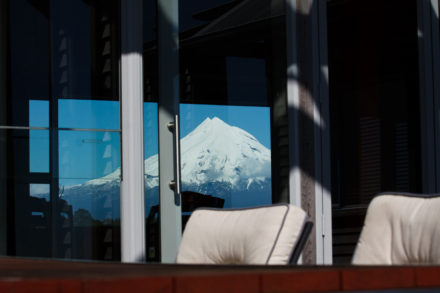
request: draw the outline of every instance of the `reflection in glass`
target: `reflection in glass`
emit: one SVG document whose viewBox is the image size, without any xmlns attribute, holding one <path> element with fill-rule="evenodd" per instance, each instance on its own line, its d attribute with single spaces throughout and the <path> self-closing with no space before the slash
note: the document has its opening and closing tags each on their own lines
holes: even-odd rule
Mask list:
<svg viewBox="0 0 440 293">
<path fill-rule="evenodd" d="M 184 191 L 190 191 L 210 196 L 224 201 L 222 206 L 236 208 L 268 204 L 272 204 L 270 133 L 270 109 L 266 107 L 258 107 L 182 104 L 180 109 L 181 115 L 181 168 L 183 199 L 185 203 L 185 196 L 194 197 L 195 195 L 186 195 Z"/>
<path fill-rule="evenodd" d="M 94 129 L 113 129 L 115 130 L 120 128 L 119 117 L 119 101 L 97 100 L 85 100 L 63 99 L 58 100 L 58 113 L 59 119 L 58 123 L 60 128 L 71 128 Z"/>
<path fill-rule="evenodd" d="M 29 126 L 34 127 L 49 127 L 49 101 L 41 100 L 29 100 Z"/>
<path fill-rule="evenodd" d="M 62 214 L 64 209 L 71 214 L 71 233 L 73 241 L 70 248 L 73 258 L 113 260 L 120 258 L 120 158 L 120 132 L 59 131 L 59 199 L 63 204 L 58 212 Z"/>
<path fill-rule="evenodd" d="M 247 99 L 251 98 L 253 104 L 265 104 L 267 97 L 265 60 L 261 58 L 249 58 L 226 56 L 226 63 L 227 93 L 228 100 L 233 104 L 245 104 L 251 102 Z"/>
<path fill-rule="evenodd" d="M 7 220 L 8 248 L 11 255 L 24 256 L 116 260 L 120 259 L 119 238 L 119 170 L 120 166 L 119 75 L 119 0 L 93 1 L 71 0 L 30 1 L 25 0 L 4 1 L 7 8 L 7 14 L 3 19 L 7 24 L 8 39 L 2 43 L 9 55 L 5 75 L 7 94 L 0 98 L 1 105 L 0 120 L 2 126 L 31 126 L 31 130 L 2 130 L 0 138 L 1 203 L 7 203 Z M 70 131 L 66 129 L 96 129 L 109 131 Z"/>
<path fill-rule="evenodd" d="M 29 171 L 37 173 L 48 173 L 50 168 L 49 167 L 49 130 L 29 130 Z"/>
<path fill-rule="evenodd" d="M 120 155 L 120 132 L 103 132 L 81 131 L 59 131 L 59 169 L 60 185 L 63 186 L 64 179 L 68 179 L 71 185 L 74 179 L 77 185 L 86 181 L 107 176 L 106 178 L 119 179 Z"/>
<path fill-rule="evenodd" d="M 47 201 L 48 203 L 50 200 L 50 184 L 30 184 L 30 186 L 29 193 L 31 197 L 43 199 Z"/>
<path fill-rule="evenodd" d="M 72 236 L 74 240 L 71 247 L 73 258 L 113 260 L 120 258 L 120 158 L 120 132 L 59 131 L 59 198 L 72 213 Z"/>
<path fill-rule="evenodd" d="M 401 1 L 398 5 L 391 1 L 382 2 L 380 6 L 371 5 L 369 1 L 350 1 L 328 1 L 327 11 L 328 27 L 329 92 L 330 100 L 331 168 L 333 264 L 350 263 L 364 222 L 367 206 L 376 194 L 383 191 L 422 192 L 420 131 L 421 127 L 418 66 L 418 39 L 412 32 L 418 28 L 417 1 Z"/>
<path fill-rule="evenodd" d="M 289 201 L 288 184 L 288 135 L 286 94 L 285 13 L 285 1 L 273 0 L 255 0 L 233 1 L 215 0 L 213 1 L 194 1 L 182 2 L 179 8 L 179 21 L 180 37 L 179 41 L 180 89 L 181 115 L 181 169 L 183 190 L 192 194 L 182 194 L 183 210 L 185 210 L 185 197 L 204 206 L 245 207 Z M 211 195 L 212 203 L 202 202 L 207 199 L 206 195 Z M 220 198 L 224 203 L 214 201 Z"/>
<path fill-rule="evenodd" d="M 120 182 L 119 177 L 114 179 L 99 179 L 86 181 L 81 184 L 77 184 L 77 180 L 64 179 L 63 184 L 60 188 L 60 194 L 59 199 L 63 204 L 58 212 L 62 214 L 64 210 L 71 213 L 72 222 L 70 227 L 73 241 L 71 245 L 72 254 L 72 258 L 89 259 L 115 260 L 120 259 Z"/>
<path fill-rule="evenodd" d="M 146 224 L 147 257 L 148 261 L 160 261 L 159 246 L 159 239 L 160 235 L 159 230 L 159 184 L 158 169 L 159 165 L 158 158 L 158 108 L 157 103 L 149 102 L 144 102 L 144 134 L 145 174 L 145 202 Z"/>
</svg>

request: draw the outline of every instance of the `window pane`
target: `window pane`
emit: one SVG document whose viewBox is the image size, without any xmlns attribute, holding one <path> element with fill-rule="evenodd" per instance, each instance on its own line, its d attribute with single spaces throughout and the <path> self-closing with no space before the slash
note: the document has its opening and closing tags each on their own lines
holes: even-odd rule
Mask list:
<svg viewBox="0 0 440 293">
<path fill-rule="evenodd" d="M 113 176 L 119 179 L 120 173 L 120 133 L 116 132 L 100 132 L 78 131 L 59 131 L 59 172 L 60 184 L 63 179 L 76 180 L 80 183 L 86 180 L 90 180 L 107 176 Z"/>
<path fill-rule="evenodd" d="M 39 100 L 29 100 L 29 126 L 34 127 L 49 127 L 49 101 Z"/>
<path fill-rule="evenodd" d="M 8 54 L 6 63 L 3 55 L 0 61 L 2 80 L 7 81 L 0 94 L 0 125 L 40 127 L 48 129 L 6 130 L 0 132 L 0 171 L 2 185 L 0 202 L 8 210 L 7 223 L 0 227 L 1 237 L 12 234 L 7 240 L 9 255 L 25 256 L 116 260 L 120 259 L 119 205 L 120 167 L 119 72 L 118 63 L 120 50 L 119 25 L 120 15 L 119 0 L 84 1 L 80 0 L 53 0 L 45 1 L 9 0 L 0 5 L 2 15 L 0 25 L 7 25 L 8 37 L 0 34 L 0 39 Z M 107 131 L 84 131 L 94 129 Z"/>
<path fill-rule="evenodd" d="M 270 108 L 264 107 L 230 106 L 182 104 L 180 109 L 181 117 L 181 170 L 183 197 L 184 202 L 187 190 L 210 196 L 216 199 L 222 199 L 222 205 L 218 207 L 237 208 L 268 204 L 272 203 L 271 169 Z"/>
<path fill-rule="evenodd" d="M 72 239 L 71 248 L 73 258 L 92 259 L 115 260 L 120 258 L 120 157 L 120 134 L 115 132 L 59 131 L 59 172 L 60 176 L 59 183 L 59 194 L 60 204 L 58 212 L 62 215 L 65 209 L 72 219 L 71 226 Z"/>
<path fill-rule="evenodd" d="M 49 131 L 47 130 L 29 130 L 29 172 L 44 173 L 48 173 L 50 169 L 49 163 L 50 161 L 49 142 L 50 144 Z"/>
<path fill-rule="evenodd" d="M 181 1 L 179 8 L 180 49 L 181 143 L 182 206 L 185 221 L 188 215 L 199 206 L 234 208 L 248 207 L 289 201 L 288 186 L 288 136 L 286 92 L 285 11 L 284 2 L 275 0 L 249 1 L 240 1 L 234 2 L 217 0 L 215 1 Z"/>
<path fill-rule="evenodd" d="M 94 129 L 112 129 L 117 130 L 120 128 L 119 117 L 119 101 L 90 100 L 63 99 L 58 101 L 59 128 L 71 128 Z"/>
<path fill-rule="evenodd" d="M 417 1 L 395 1 L 377 2 L 353 1 L 328 1 L 328 40 L 331 135 L 331 159 L 333 218 L 333 243 L 334 263 L 349 263 L 364 221 L 367 205 L 376 194 L 383 191 L 421 192 L 420 153 L 420 128 L 418 58 L 417 19 Z"/>
<path fill-rule="evenodd" d="M 94 180 L 88 180 L 78 184 L 78 179 L 61 179 L 59 189 L 60 194 L 58 202 L 57 210 L 58 216 L 57 223 L 61 236 L 71 232 L 71 241 L 59 243 L 60 250 L 65 253 L 70 250 L 72 255 L 62 255 L 62 257 L 67 257 L 77 259 L 120 260 L 120 182 L 119 175 L 111 178 L 98 178 Z"/>
</svg>

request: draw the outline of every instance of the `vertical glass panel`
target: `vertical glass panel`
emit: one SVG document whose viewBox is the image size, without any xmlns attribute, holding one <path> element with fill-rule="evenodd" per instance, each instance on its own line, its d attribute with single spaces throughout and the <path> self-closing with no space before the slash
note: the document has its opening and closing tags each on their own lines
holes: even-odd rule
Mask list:
<svg viewBox="0 0 440 293">
<path fill-rule="evenodd" d="M 115 132 L 59 131 L 60 148 L 59 153 L 59 195 L 57 207 L 58 214 L 63 217 L 62 221 L 68 223 L 68 227 L 64 227 L 61 223 L 57 223 L 60 235 L 71 235 L 71 241 L 66 247 L 66 242 L 58 242 L 58 248 L 63 253 L 70 253 L 72 258 L 91 259 L 116 260 L 120 258 L 120 154 L 120 134 Z"/>
<path fill-rule="evenodd" d="M 51 237 L 52 228 L 51 223 L 51 197 L 50 182 L 45 182 L 45 178 L 49 174 L 42 174 L 28 173 L 29 157 L 28 147 L 30 143 L 30 134 L 28 130 L 2 130 L 0 140 L 3 144 L 2 152 L 6 153 L 7 157 L 2 162 L 5 169 L 2 178 L 3 185 L 1 190 L 5 199 L 7 218 L 7 252 L 22 256 L 43 257 L 50 257 L 52 248 Z M 11 162 L 14 162 L 15 169 L 9 167 Z"/>
<path fill-rule="evenodd" d="M 144 102 L 144 137 L 145 171 L 145 202 L 146 224 L 147 261 L 160 261 L 160 243 L 159 210 L 159 174 L 158 170 L 159 166 L 158 157 L 158 114 L 157 103 L 149 102 Z"/>
<path fill-rule="evenodd" d="M 380 191 L 421 192 L 420 165 L 420 130 L 417 23 L 417 1 L 389 1 L 385 2 L 357 1 L 328 1 L 328 40 L 331 135 L 332 211 L 334 263 L 349 263 L 364 221 L 366 209 L 370 201 Z"/>
<path fill-rule="evenodd" d="M 29 130 L 29 172 L 42 173 L 48 173 L 50 169 L 49 163 L 50 161 L 50 156 L 49 141 L 50 143 L 49 134 L 49 130 Z"/>
<path fill-rule="evenodd" d="M 2 89 L 0 101 L 0 125 L 5 126 L 26 126 L 48 128 L 27 130 L 9 130 L 1 133 L 0 154 L 0 166 L 2 185 L 2 205 L 7 204 L 7 219 L 8 251 L 10 255 L 25 256 L 116 260 L 120 259 L 119 204 L 120 167 L 119 74 L 119 0 L 93 1 L 71 0 L 50 0 L 46 1 L 10 0 L 1 2 L 7 6 L 7 17 L 1 17 L 2 25 L 7 24 L 8 38 L 1 34 L 2 46 L 6 46 L 8 57 L 7 64 L 2 64 L 1 77 L 7 83 Z M 84 131 L 96 129 L 109 131 Z M 83 131 L 69 131 L 65 129 L 75 129 Z"/>
<path fill-rule="evenodd" d="M 199 206 L 237 208 L 254 206 L 288 201 L 288 143 L 286 91 L 285 14 L 284 1 L 272 0 L 244 1 L 181 1 L 179 8 L 180 48 L 181 138 L 182 209 L 184 215 L 183 224 L 192 211 Z"/>
<path fill-rule="evenodd" d="M 45 173 L 49 172 L 49 158 L 50 154 L 49 147 L 49 130 L 29 130 L 29 171 L 32 172 Z M 49 127 L 49 101 L 39 100 L 29 100 L 29 126 L 34 127 Z"/>
</svg>

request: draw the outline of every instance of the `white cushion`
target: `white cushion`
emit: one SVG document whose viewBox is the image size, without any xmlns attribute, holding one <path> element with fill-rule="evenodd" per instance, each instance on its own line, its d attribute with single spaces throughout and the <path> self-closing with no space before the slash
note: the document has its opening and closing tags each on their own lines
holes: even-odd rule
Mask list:
<svg viewBox="0 0 440 293">
<path fill-rule="evenodd" d="M 368 208 L 364 226 L 361 233 L 352 262 L 353 264 L 384 265 L 427 264 L 440 264 L 440 197 L 417 197 L 406 195 L 382 195 L 373 199 Z"/>
<path fill-rule="evenodd" d="M 193 212 L 186 226 L 180 246 L 177 258 L 177 263 L 217 264 L 287 264 L 305 223 L 307 213 L 295 206 L 286 204 L 244 209 L 199 209 Z"/>
</svg>

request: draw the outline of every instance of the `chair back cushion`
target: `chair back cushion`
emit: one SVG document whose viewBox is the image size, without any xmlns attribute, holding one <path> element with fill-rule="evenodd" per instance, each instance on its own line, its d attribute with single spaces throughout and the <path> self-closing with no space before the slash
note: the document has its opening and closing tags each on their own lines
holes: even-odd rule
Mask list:
<svg viewBox="0 0 440 293">
<path fill-rule="evenodd" d="M 292 205 L 285 204 L 243 209 L 197 209 L 191 216 L 184 231 L 177 258 L 177 263 L 210 264 L 287 264 L 305 223 L 306 214 L 302 209 Z"/>
<path fill-rule="evenodd" d="M 352 264 L 385 265 L 428 264 L 440 264 L 440 197 L 436 196 L 426 196 L 410 194 L 383 194 L 374 198 L 368 208 L 366 217 L 362 231 L 352 260 Z"/>
</svg>

